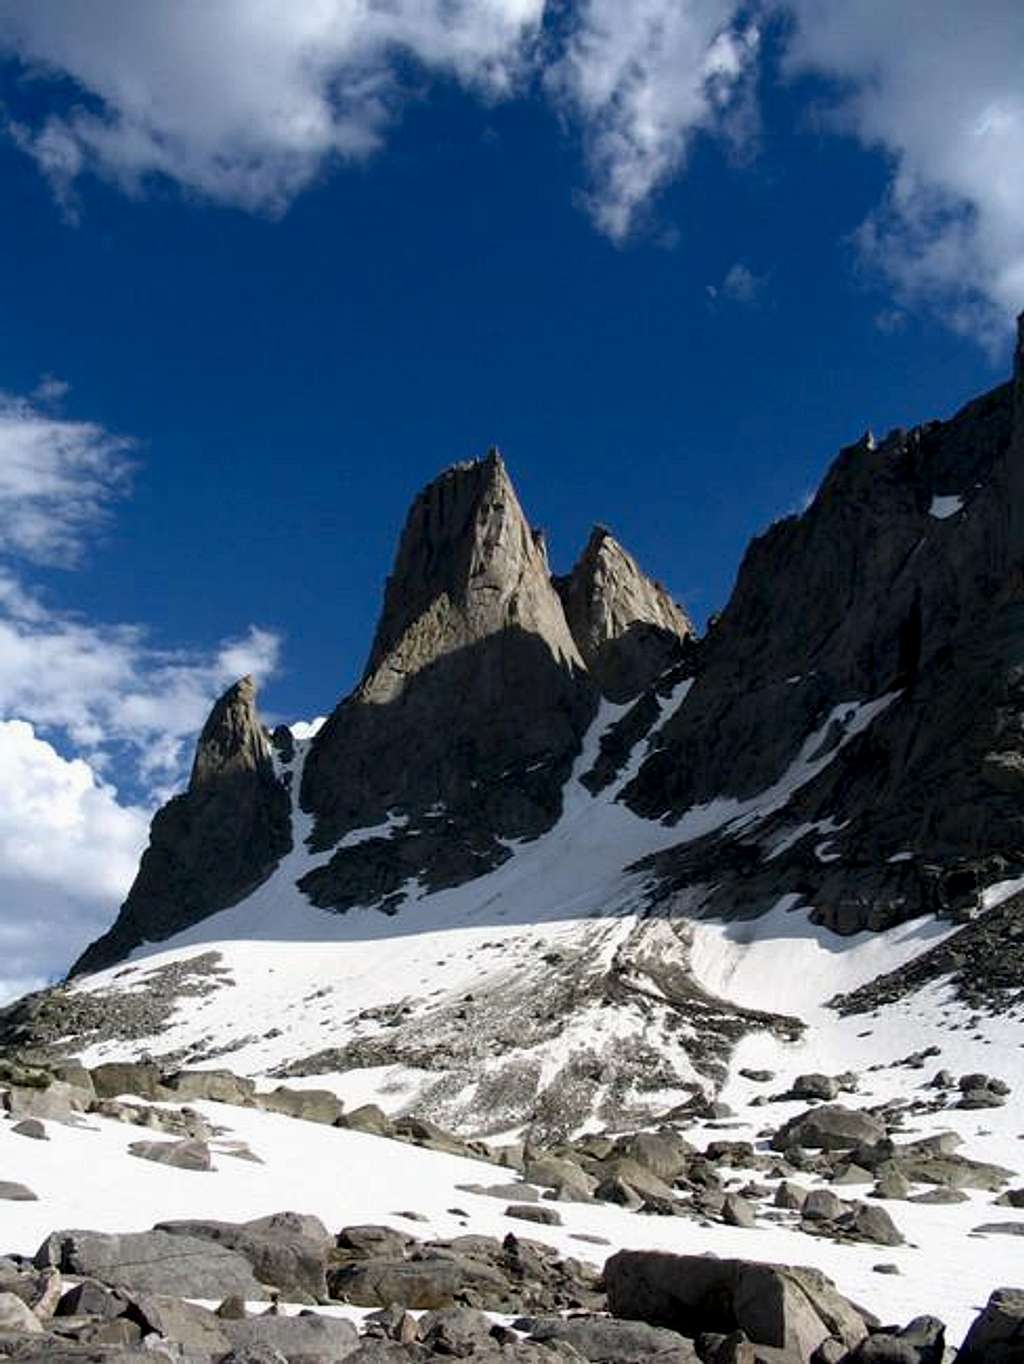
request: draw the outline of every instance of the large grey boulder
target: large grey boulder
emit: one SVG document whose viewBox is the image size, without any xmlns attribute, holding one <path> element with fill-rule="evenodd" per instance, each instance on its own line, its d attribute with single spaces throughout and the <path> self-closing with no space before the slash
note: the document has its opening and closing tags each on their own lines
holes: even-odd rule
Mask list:
<svg viewBox="0 0 1024 1364">
<path fill-rule="evenodd" d="M 505 1296 L 508 1287 L 502 1276 L 481 1263 L 454 1256 L 427 1256 L 414 1260 L 365 1259 L 329 1271 L 330 1295 L 364 1307 L 384 1307 L 396 1304 L 411 1310 L 452 1307 L 467 1290 L 489 1291 L 499 1296 Z"/>
<path fill-rule="evenodd" d="M 120 960 L 143 941 L 160 941 L 243 898 L 265 880 L 291 846 L 290 805 L 287 791 L 275 773 L 270 742 L 256 711 L 256 687 L 248 676 L 231 687 L 216 703 L 200 735 L 187 791 L 168 802 L 154 817 L 138 873 L 113 927 L 88 947 L 72 968 L 72 975 L 99 970 Z"/>
<path fill-rule="evenodd" d="M 692 1339 L 704 1332 L 744 1332 L 749 1342 L 774 1349 L 773 1364 L 805 1364 L 817 1347 L 830 1336 L 836 1336 L 851 1350 L 867 1334 L 863 1318 L 824 1275 L 816 1270 L 662 1252 L 620 1251 L 605 1264 L 604 1276 L 610 1311 L 616 1316 L 665 1327 Z"/>
<path fill-rule="evenodd" d="M 201 1298 L 239 1296 L 252 1300 L 266 1299 L 268 1290 L 256 1279 L 249 1261 L 238 1252 L 197 1237 L 174 1235 L 165 1231 L 119 1234 L 107 1234 L 83 1230 L 63 1230 L 51 1233 L 36 1253 L 34 1264 L 39 1268 L 54 1267 L 67 1274 L 92 1278 L 105 1285 L 135 1293 L 151 1293 Z"/>
<path fill-rule="evenodd" d="M 208 1100 L 242 1106 L 251 1106 L 254 1102 L 255 1084 L 253 1080 L 237 1076 L 226 1070 L 182 1070 L 164 1077 L 164 1083 L 168 1089 L 172 1090 L 176 1098 L 183 1101 Z"/>
<path fill-rule="evenodd" d="M 972 1324 L 957 1356 L 957 1364 L 1024 1364 L 1024 1289 L 1000 1288 L 992 1293 L 987 1304 Z"/>
<path fill-rule="evenodd" d="M 818 1106 L 790 1119 L 772 1137 L 771 1146 L 779 1152 L 794 1146 L 831 1151 L 846 1150 L 878 1142 L 885 1137 L 885 1128 L 879 1120 L 863 1110 L 852 1109 L 835 1104 Z"/>
<path fill-rule="evenodd" d="M 639 1321 L 578 1317 L 574 1318 L 546 1318 L 529 1322 L 529 1339 L 542 1343 L 558 1341 L 568 1342 L 579 1355 L 595 1364 L 638 1364 L 656 1357 L 660 1364 L 698 1364 L 698 1357 L 691 1343 L 676 1332 Z"/>
<path fill-rule="evenodd" d="M 281 1213 L 240 1224 L 219 1221 L 195 1219 L 160 1222 L 155 1229 L 179 1236 L 202 1239 L 238 1252 L 250 1263 L 257 1279 L 262 1283 L 276 1287 L 288 1300 L 319 1302 L 327 1297 L 325 1273 L 333 1239 L 317 1218 Z"/>
<path fill-rule="evenodd" d="M 237 1320 L 226 1319 L 219 1322 L 220 1328 L 230 1341 L 236 1352 L 259 1347 L 276 1350 L 288 1360 L 315 1360 L 319 1364 L 334 1364 L 351 1356 L 359 1347 L 359 1335 L 351 1322 L 308 1313 L 293 1316 L 255 1316 Z"/>
<path fill-rule="evenodd" d="M 153 1332 L 193 1353 L 217 1356 L 227 1352 L 231 1347 L 231 1342 L 215 1313 L 201 1306 L 184 1301 L 180 1298 L 166 1295 L 138 1293 L 131 1296 L 127 1313 L 142 1326 L 145 1336 Z"/>
<path fill-rule="evenodd" d="M 336 1124 L 343 1112 L 343 1104 L 332 1091 L 314 1089 L 300 1090 L 280 1086 L 268 1093 L 255 1094 L 255 1104 L 266 1111 L 277 1113 L 304 1120 L 330 1125 Z"/>
</svg>

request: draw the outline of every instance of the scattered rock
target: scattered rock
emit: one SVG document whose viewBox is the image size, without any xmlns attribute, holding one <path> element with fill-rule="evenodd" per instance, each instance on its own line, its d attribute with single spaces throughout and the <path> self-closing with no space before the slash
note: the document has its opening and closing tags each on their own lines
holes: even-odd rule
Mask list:
<svg viewBox="0 0 1024 1364">
<path fill-rule="evenodd" d="M 8 1181 L 0 1181 L 0 1201 L 38 1201 L 38 1196 L 26 1186 L 20 1183 Z"/>
<path fill-rule="evenodd" d="M 130 1143 L 128 1149 L 130 1154 L 139 1158 L 180 1169 L 194 1171 L 210 1171 L 213 1167 L 209 1148 L 205 1142 L 192 1139 L 185 1139 L 180 1141 L 168 1142 L 140 1141 Z"/>
<path fill-rule="evenodd" d="M 560 1215 L 555 1209 L 528 1203 L 523 1204 L 511 1204 L 504 1209 L 506 1217 L 552 1226 L 562 1226 L 562 1219 Z"/>
</svg>

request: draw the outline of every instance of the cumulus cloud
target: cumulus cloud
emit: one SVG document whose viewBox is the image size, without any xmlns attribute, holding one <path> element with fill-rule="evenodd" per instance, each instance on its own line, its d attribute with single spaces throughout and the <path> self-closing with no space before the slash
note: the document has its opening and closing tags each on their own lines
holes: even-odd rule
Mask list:
<svg viewBox="0 0 1024 1364">
<path fill-rule="evenodd" d="M 404 96 L 401 66 L 411 62 L 497 97 L 507 94 L 519 78 L 543 16 L 545 0 L 394 0 L 386 5 L 330 0 L 285 5 L 273 0 L 160 0 L 140 6 L 136 0 L 92 0 L 88 6 L 69 6 L 62 0 L 10 0 L 0 14 L 0 43 L 37 76 L 69 75 L 84 96 L 71 108 L 35 123 L 13 120 L 10 130 L 20 145 L 33 156 L 65 202 L 71 204 L 74 182 L 86 170 L 102 173 L 135 192 L 149 176 L 162 175 L 215 200 L 264 211 L 278 212 L 333 159 L 358 159 L 377 149 Z"/>
<path fill-rule="evenodd" d="M 0 997 L 21 993 L 62 972 L 84 944 L 108 926 L 133 876 L 153 807 L 181 786 L 187 774 L 194 738 L 217 694 L 246 672 L 265 679 L 276 667 L 281 643 L 275 633 L 255 625 L 207 650 L 157 648 L 141 625 L 96 623 L 51 605 L 25 576 L 35 562 L 75 567 L 119 496 L 127 490 L 133 443 L 92 423 L 58 420 L 40 408 L 39 401 L 63 397 L 64 391 L 36 399 L 0 398 L 0 781 L 4 794 L 0 807 Z"/>
<path fill-rule="evenodd" d="M 830 5 L 818 0 L 778 0 L 795 19 L 785 61 L 790 74 L 812 71 L 840 82 L 832 126 L 857 137 L 866 147 L 882 149 L 891 161 L 891 175 L 885 199 L 861 226 L 855 237 L 864 260 L 889 283 L 900 305 L 937 311 L 957 331 L 1000 342 L 1014 312 L 1024 306 L 1024 87 L 1024 8 L 1015 0 L 986 0 L 967 13 L 959 0 L 914 0 L 895 6 L 887 0 L 863 0 L 856 5 Z"/>
<path fill-rule="evenodd" d="M 652 193 L 683 167 L 689 140 L 699 130 L 736 131 L 730 117 L 753 69 L 759 43 L 756 26 L 734 27 L 738 7 L 734 0 L 700 0 L 684 5 L 675 0 L 583 0 L 578 9 L 566 52 L 548 74 L 548 87 L 581 121 L 594 185 L 587 201 L 597 225 L 613 239 L 625 239 Z"/>
<path fill-rule="evenodd" d="M 149 817 L 143 809 L 120 805 L 116 793 L 81 759 L 67 760 L 37 735 L 32 725 L 22 721 L 0 721 L 0 770 L 3 774 L 4 800 L 0 807 L 0 958 L 3 962 L 0 1002 L 36 988 L 63 971 L 88 942 L 109 926 L 113 911 L 130 885 L 146 835 Z"/>
</svg>

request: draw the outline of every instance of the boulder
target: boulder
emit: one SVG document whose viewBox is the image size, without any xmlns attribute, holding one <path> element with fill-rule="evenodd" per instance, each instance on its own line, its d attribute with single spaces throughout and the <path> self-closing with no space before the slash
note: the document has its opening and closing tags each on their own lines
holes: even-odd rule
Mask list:
<svg viewBox="0 0 1024 1364">
<path fill-rule="evenodd" d="M 108 1062 L 93 1068 L 90 1072 L 96 1098 L 117 1098 L 123 1095 L 132 1095 L 158 1101 L 170 1099 L 175 1097 L 163 1086 L 161 1072 L 157 1066 L 150 1063 Z"/>
<path fill-rule="evenodd" d="M 238 1294 L 249 1300 L 267 1299 L 267 1290 L 255 1278 L 251 1265 L 241 1254 L 205 1239 L 159 1231 L 122 1234 L 107 1234 L 83 1230 L 63 1230 L 51 1233 L 37 1252 L 34 1262 L 38 1268 L 54 1267 L 65 1273 L 97 1279 L 101 1284 L 135 1293 L 177 1294 L 185 1297 L 218 1298 Z"/>
<path fill-rule="evenodd" d="M 179 1236 L 197 1237 L 238 1252 L 250 1263 L 257 1279 L 278 1289 L 291 1301 L 322 1301 L 327 1297 L 326 1271 L 328 1255 L 334 1241 L 318 1218 L 282 1213 L 240 1224 L 206 1220 L 182 1220 L 159 1223 L 155 1229 Z"/>
<path fill-rule="evenodd" d="M 774 1364 L 805 1364 L 818 1346 L 831 1335 L 839 1338 L 852 1350 L 867 1333 L 862 1315 L 840 1295 L 831 1282 L 816 1270 L 663 1252 L 621 1251 L 609 1259 L 603 1270 L 610 1312 L 617 1316 L 666 1327 L 690 1338 L 711 1330 L 725 1335 L 741 1329 L 752 1344 L 772 1347 Z"/>
<path fill-rule="evenodd" d="M 0 1337 L 6 1334 L 42 1334 L 43 1328 L 37 1316 L 17 1294 L 0 1290 Z"/>
<path fill-rule="evenodd" d="M 804 1218 L 809 1221 L 834 1221 L 842 1216 L 847 1209 L 847 1205 L 829 1189 L 818 1188 L 810 1191 L 803 1203 L 801 1211 Z"/>
<path fill-rule="evenodd" d="M 129 1154 L 142 1159 L 184 1170 L 209 1172 L 213 1168 L 209 1147 L 202 1141 L 191 1139 L 185 1139 L 177 1141 L 166 1142 L 148 1141 L 138 1141 L 130 1143 L 128 1148 Z"/>
<path fill-rule="evenodd" d="M 226 1353 L 231 1347 L 231 1341 L 221 1328 L 221 1322 L 214 1312 L 176 1297 L 156 1294 L 138 1294 L 131 1297 L 128 1310 L 130 1315 L 142 1328 L 144 1336 L 153 1332 L 191 1352 L 215 1355 Z"/>
<path fill-rule="evenodd" d="M 752 1228 L 756 1226 L 756 1217 L 754 1208 L 744 1197 L 735 1193 L 730 1193 L 725 1196 L 722 1212 L 723 1221 L 728 1225 L 743 1228 Z"/>
<path fill-rule="evenodd" d="M 509 1204 L 505 1209 L 505 1216 L 510 1218 L 533 1222 L 539 1224 L 551 1226 L 562 1226 L 562 1219 L 560 1215 L 555 1209 L 531 1203 Z"/>
<path fill-rule="evenodd" d="M 992 1293 L 986 1306 L 971 1325 L 957 1356 L 957 1364 L 1022 1364 L 1024 1360 L 1024 1289 L 1003 1287 Z"/>
<path fill-rule="evenodd" d="M 340 1114 L 336 1121 L 338 1126 L 382 1137 L 392 1137 L 394 1133 L 394 1125 L 389 1117 L 376 1104 L 366 1104 L 349 1112 Z"/>
<path fill-rule="evenodd" d="M 256 1358 L 251 1354 L 245 1355 L 240 1352 L 259 1348 L 276 1351 L 287 1360 L 315 1361 L 319 1364 L 334 1364 L 349 1357 L 359 1348 L 360 1340 L 355 1327 L 348 1321 L 304 1312 L 296 1316 L 264 1315 L 241 1319 L 221 1318 L 218 1323 L 223 1334 L 227 1336 L 238 1358 Z"/>
<path fill-rule="evenodd" d="M 642 1132 L 623 1137 L 616 1141 L 611 1154 L 615 1157 L 630 1160 L 644 1167 L 660 1179 L 670 1184 L 685 1172 L 691 1158 L 695 1153 L 694 1147 L 676 1132 L 666 1131 L 662 1132 Z"/>
<path fill-rule="evenodd" d="M 13 1124 L 11 1128 L 12 1133 L 36 1140 L 49 1140 L 45 1125 L 39 1118 L 25 1118 Z"/>
<path fill-rule="evenodd" d="M 601 1183 L 594 1192 L 598 1198 L 603 1198 L 602 1188 L 611 1180 L 620 1180 L 641 1196 L 672 1199 L 674 1195 L 672 1187 L 646 1167 L 633 1159 L 622 1157 L 613 1157 L 600 1163 Z"/>
<path fill-rule="evenodd" d="M 785 1151 L 793 1146 L 827 1150 L 848 1150 L 877 1142 L 885 1137 L 885 1129 L 878 1119 L 863 1110 L 850 1109 L 837 1104 L 813 1108 L 789 1120 L 773 1137 L 771 1144 L 776 1151 Z"/>
<path fill-rule="evenodd" d="M 415 1241 L 404 1233 L 385 1226 L 369 1224 L 348 1226 L 338 1233 L 336 1240 L 337 1248 L 345 1253 L 346 1258 L 402 1258 Z"/>
<path fill-rule="evenodd" d="M 0 1181 L 0 1201 L 38 1201 L 38 1196 L 30 1189 L 21 1183 L 9 1181 Z"/>
<path fill-rule="evenodd" d="M 858 1240 L 881 1245 L 894 1246 L 904 1244 L 904 1238 L 885 1209 L 876 1205 L 859 1204 L 838 1224 L 845 1235 Z"/>
<path fill-rule="evenodd" d="M 836 1098 L 840 1091 L 840 1086 L 837 1080 L 820 1073 L 810 1073 L 797 1076 L 791 1087 L 790 1094 L 793 1098 L 830 1101 Z"/>
<path fill-rule="evenodd" d="M 802 1209 L 808 1197 L 808 1191 L 789 1181 L 783 1180 L 776 1189 L 773 1202 L 776 1208 L 798 1211 Z"/>
<path fill-rule="evenodd" d="M 334 1125 L 343 1114 L 343 1103 L 330 1091 L 313 1089 L 303 1090 L 291 1089 L 285 1086 L 280 1086 L 272 1092 L 265 1094 L 255 1094 L 256 1105 L 268 1112 L 277 1113 L 304 1120 L 329 1125 Z"/>
<path fill-rule="evenodd" d="M 21 1119 L 33 1118 L 65 1123 L 70 1122 L 76 1113 L 84 1111 L 87 1102 L 82 1091 L 60 1081 L 52 1081 L 46 1088 L 11 1086 L 0 1098 L 3 1106 L 12 1118 Z"/>
<path fill-rule="evenodd" d="M 164 1077 L 164 1084 L 173 1091 L 178 1099 L 191 1101 L 207 1100 L 240 1106 L 253 1106 L 255 1099 L 255 1082 L 250 1079 L 239 1077 L 226 1070 L 182 1070 Z"/>
<path fill-rule="evenodd" d="M 503 1277 L 483 1266 L 456 1257 L 427 1256 L 416 1260 L 370 1259 L 360 1260 L 329 1270 L 328 1279 L 331 1296 L 363 1307 L 381 1307 L 395 1304 L 411 1310 L 444 1308 L 456 1305 L 456 1299 L 471 1287 L 481 1286 L 503 1291 L 505 1287 Z"/>
<path fill-rule="evenodd" d="M 597 1318 L 577 1317 L 573 1318 L 547 1318 L 528 1322 L 530 1340 L 546 1344 L 555 1341 L 568 1342 L 581 1357 L 595 1364 L 640 1364 L 656 1357 L 660 1364 L 697 1364 L 698 1358 L 691 1342 L 674 1331 L 648 1325 L 644 1322 Z"/>
</svg>

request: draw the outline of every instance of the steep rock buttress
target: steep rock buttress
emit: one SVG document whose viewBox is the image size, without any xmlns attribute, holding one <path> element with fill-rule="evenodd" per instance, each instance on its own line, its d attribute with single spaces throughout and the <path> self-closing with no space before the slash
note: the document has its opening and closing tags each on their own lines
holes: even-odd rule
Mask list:
<svg viewBox="0 0 1024 1364">
<path fill-rule="evenodd" d="M 291 846 L 289 795 L 275 775 L 269 742 L 257 715 L 255 686 L 250 678 L 243 678 L 226 692 L 215 705 L 200 735 L 187 791 L 174 798 L 155 815 L 137 876 L 113 927 L 89 947 L 72 968 L 72 974 L 101 969 L 121 959 L 144 941 L 159 941 L 244 898 L 270 874 Z"/>
</svg>

